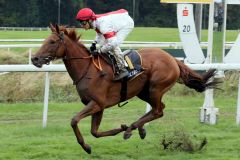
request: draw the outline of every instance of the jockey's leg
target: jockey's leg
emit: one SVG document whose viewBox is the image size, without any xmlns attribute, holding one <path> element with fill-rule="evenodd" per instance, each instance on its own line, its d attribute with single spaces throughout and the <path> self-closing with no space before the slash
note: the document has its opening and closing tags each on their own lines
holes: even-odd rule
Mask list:
<svg viewBox="0 0 240 160">
<path fill-rule="evenodd" d="M 116 34 L 119 44 L 122 44 L 123 42 L 129 34 L 133 29 L 133 26 L 129 26 L 129 27 L 121 29 L 121 30 L 116 33 Z"/>
<path fill-rule="evenodd" d="M 117 71 L 114 79 L 114 81 L 122 80 L 121 79 L 123 78 L 127 76 L 128 76 L 128 72 L 125 66 L 125 62 L 126 63 L 123 56 L 120 48 L 119 47 L 115 47 L 115 49 L 113 51 L 113 55 L 115 58 L 117 64 L 118 70 L 119 71 L 117 74 Z"/>
<path fill-rule="evenodd" d="M 120 56 L 121 57 L 119 57 L 122 64 L 124 64 L 125 67 L 128 67 L 128 65 L 123 56 L 124 56 L 122 51 L 120 47 L 116 47 L 114 50 L 115 53 Z"/>
<path fill-rule="evenodd" d="M 119 71 L 119 73 L 115 76 L 114 80 L 116 81 L 120 80 L 128 75 L 128 72 L 126 68 L 127 64 L 124 59 L 123 54 L 122 56 L 122 52 L 119 46 L 120 44 L 124 43 L 123 42 L 131 31 L 132 31 L 133 27 L 133 26 L 128 27 L 130 28 L 126 28 L 121 30 L 117 32 L 116 36 L 118 40 L 119 45 L 117 47 L 115 47 L 114 51 L 113 49 L 113 54 L 116 60 Z"/>
</svg>

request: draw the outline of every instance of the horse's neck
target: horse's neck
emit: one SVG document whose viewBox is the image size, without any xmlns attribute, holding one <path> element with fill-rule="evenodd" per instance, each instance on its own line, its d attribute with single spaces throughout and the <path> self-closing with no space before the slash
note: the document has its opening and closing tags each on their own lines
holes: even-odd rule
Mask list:
<svg viewBox="0 0 240 160">
<path fill-rule="evenodd" d="M 66 45 L 67 50 L 66 51 L 66 56 L 68 60 L 64 60 L 64 63 L 69 74 L 72 79 L 75 83 L 82 79 L 87 72 L 90 63 L 90 59 L 70 59 L 73 58 L 78 58 L 87 57 L 88 55 L 88 53 L 82 48 L 77 44 L 73 42 L 67 42 Z"/>
</svg>

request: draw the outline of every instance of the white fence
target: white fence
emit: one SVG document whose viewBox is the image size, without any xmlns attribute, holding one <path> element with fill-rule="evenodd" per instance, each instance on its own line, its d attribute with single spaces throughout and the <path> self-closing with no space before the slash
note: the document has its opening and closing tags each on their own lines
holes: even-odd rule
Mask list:
<svg viewBox="0 0 240 160">
<path fill-rule="evenodd" d="M 165 48 L 163 47 L 170 48 L 176 48 L 174 49 L 182 48 L 182 43 L 180 42 L 150 42 L 132 41 L 124 41 L 124 43 L 120 46 L 123 48 L 139 48 L 156 47 L 160 47 Z M 41 46 L 41 44 L 0 44 L 0 48 L 6 48 L 10 49 L 11 48 L 37 48 Z M 0 42 L 41 42 L 44 40 L 40 39 L 4 39 L 0 39 Z M 82 40 L 82 41 L 88 48 L 92 41 L 93 40 Z M 202 47 L 207 47 L 207 43 L 205 42 L 203 42 L 201 43 Z"/>
<path fill-rule="evenodd" d="M 0 27 L 0 30 L 9 31 L 45 31 L 49 30 L 49 27 Z"/>
<path fill-rule="evenodd" d="M 33 65 L 25 64 L 22 64 L 18 65 L 0 65 L 0 72 L 66 72 L 66 69 L 64 65 L 63 64 L 59 64 L 43 65 L 43 67 L 42 68 L 38 68 Z M 188 66 L 192 69 L 195 70 L 202 70 L 217 69 L 218 71 L 233 70 L 240 70 L 240 63 L 232 64 L 214 63 L 210 64 L 185 64 Z"/>
<path fill-rule="evenodd" d="M 182 42 L 150 42 L 132 41 L 124 41 L 124 42 L 121 46 L 121 47 L 126 48 L 143 48 L 150 47 L 173 48 L 177 49 L 182 48 L 183 45 Z M 37 48 L 41 46 L 41 44 L 0 44 L 0 48 L 19 48 Z M 45 40 L 43 39 L 0 39 L 0 43 L 3 42 L 32 42 L 30 43 L 38 42 L 42 42 Z M 227 49 L 231 48 L 234 44 L 234 42 L 226 42 L 225 44 L 225 48 Z M 203 48 L 207 48 L 208 44 L 208 42 L 200 42 L 200 46 Z M 93 40 L 82 40 L 83 43 L 87 46 L 89 46 L 92 41 Z"/>
</svg>

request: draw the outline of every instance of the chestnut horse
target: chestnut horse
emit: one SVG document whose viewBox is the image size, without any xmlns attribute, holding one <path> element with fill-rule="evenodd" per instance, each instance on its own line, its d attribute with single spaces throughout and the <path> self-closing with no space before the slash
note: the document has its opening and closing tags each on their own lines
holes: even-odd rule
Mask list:
<svg viewBox="0 0 240 160">
<path fill-rule="evenodd" d="M 102 118 L 104 109 L 111 107 L 121 102 L 121 97 L 120 93 L 121 87 L 121 82 L 113 82 L 113 71 L 111 66 L 102 59 L 98 57 L 93 57 L 88 50 L 79 40 L 80 38 L 74 29 L 69 30 L 62 26 L 60 27 L 51 25 L 52 34 L 44 41 L 42 46 L 32 58 L 33 64 L 38 67 L 42 67 L 43 64 L 47 64 L 51 61 L 58 58 L 62 59 L 70 76 L 75 84 L 79 95 L 85 107 L 72 118 L 71 125 L 72 127 L 78 142 L 87 153 L 91 154 L 91 147 L 85 143 L 84 139 L 78 126 L 80 120 L 88 116 L 92 116 L 91 127 L 91 134 L 96 137 L 113 136 L 125 130 L 123 138 L 128 139 L 132 134 L 132 130 L 138 129 L 140 137 L 144 139 L 146 135 L 146 131 L 143 127 L 145 123 L 152 121 L 163 116 L 163 110 L 165 106 L 162 100 L 163 95 L 177 82 L 181 83 L 189 87 L 194 89 L 198 92 L 202 92 L 209 88 L 215 88 L 218 82 L 209 80 L 215 75 L 215 70 L 211 70 L 202 75 L 197 73 L 164 51 L 158 48 L 154 48 L 142 49 L 138 51 L 142 58 L 142 64 L 144 71 L 142 74 L 127 82 L 128 89 L 127 91 L 126 100 L 136 96 L 149 104 L 153 107 L 150 111 L 129 126 L 123 124 L 118 128 L 103 132 L 98 131 Z M 100 74 L 101 67 L 105 74 Z"/>
</svg>

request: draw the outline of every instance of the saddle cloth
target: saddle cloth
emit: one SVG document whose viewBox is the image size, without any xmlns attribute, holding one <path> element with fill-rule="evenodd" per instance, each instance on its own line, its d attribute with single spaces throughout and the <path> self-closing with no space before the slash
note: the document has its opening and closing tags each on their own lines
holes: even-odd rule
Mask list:
<svg viewBox="0 0 240 160">
<path fill-rule="evenodd" d="M 133 50 L 126 50 L 122 53 L 124 58 L 128 66 L 128 67 L 125 68 L 129 71 L 129 74 L 127 78 L 126 76 L 126 80 L 133 79 L 131 78 L 136 77 L 142 73 L 143 73 L 144 70 L 142 68 L 142 60 L 141 56 L 137 51 Z M 107 63 L 113 67 L 113 71 L 115 72 L 116 65 L 116 61 L 114 57 L 111 53 L 107 52 L 109 53 L 103 53 L 99 55 L 107 62 Z"/>
<path fill-rule="evenodd" d="M 137 74 L 143 71 L 142 66 L 142 59 L 140 54 L 135 50 L 125 50 L 123 53 L 124 58 L 128 65 L 127 70 L 128 68 L 129 74 L 128 79 L 132 78 L 134 76 L 139 75 Z"/>
</svg>

